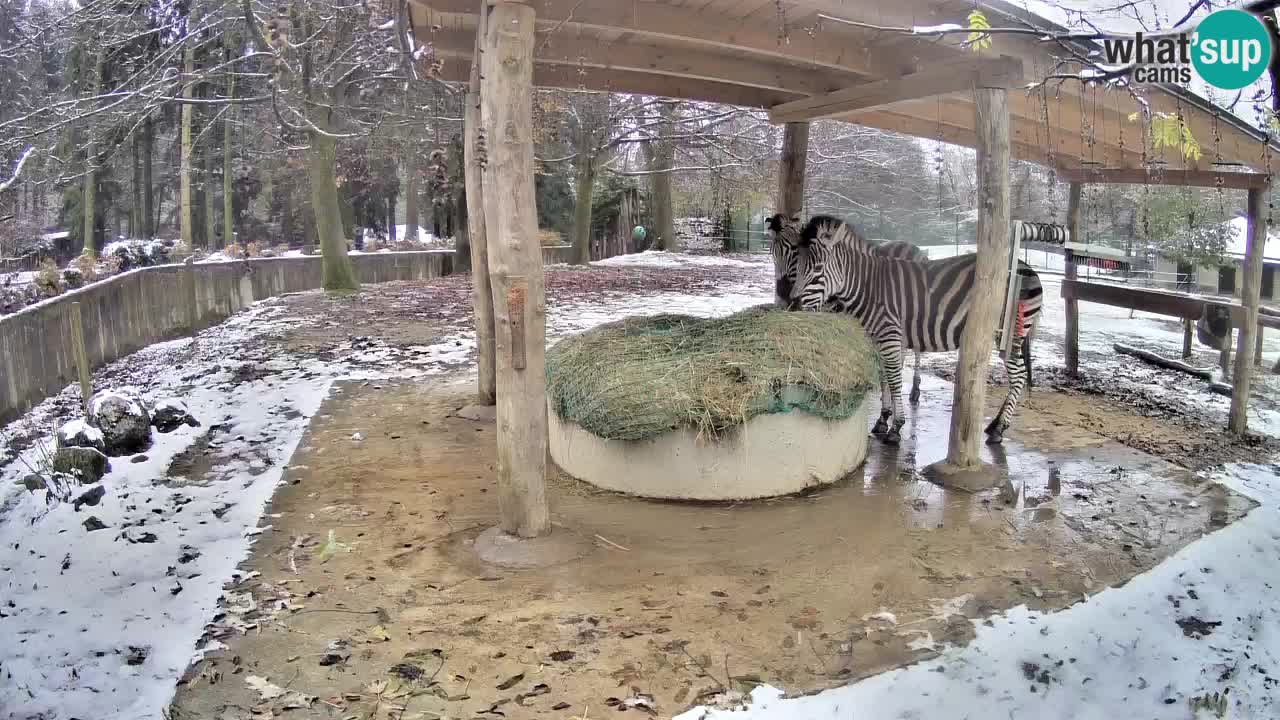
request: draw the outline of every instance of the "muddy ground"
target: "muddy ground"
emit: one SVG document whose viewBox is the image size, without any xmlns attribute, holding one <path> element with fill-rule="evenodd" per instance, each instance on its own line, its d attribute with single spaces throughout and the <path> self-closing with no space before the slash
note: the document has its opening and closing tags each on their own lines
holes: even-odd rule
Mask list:
<svg viewBox="0 0 1280 720">
<path fill-rule="evenodd" d="M 1040 609 L 1062 608 L 1147 569 L 1186 543 L 1241 516 L 1252 504 L 1179 468 L 1051 419 L 1017 432 L 988 459 L 1007 468 L 1008 485 L 980 495 L 946 491 L 923 480 L 918 468 L 937 459 L 948 418 L 936 402 L 950 387 L 931 378 L 902 449 L 874 448 L 865 468 L 838 486 L 800 497 L 741 504 L 657 503 L 600 492 L 549 470 L 555 532 L 576 534 L 595 542 L 587 558 L 544 570 L 512 571 L 481 564 L 469 546 L 478 533 L 496 522 L 492 459 L 494 425 L 456 416 L 471 388 L 442 377 L 423 381 L 342 383 L 312 422 L 263 523 L 270 523 L 213 634 L 229 646 L 192 668 L 178 692 L 174 718 L 248 718 L 275 711 L 287 717 L 486 718 L 601 717 L 629 704 L 664 716 L 763 681 L 798 692 L 837 685 L 935 654 L 942 643 L 964 643 L 973 635 L 970 621 L 1021 603 Z M 257 677 L 297 694 L 265 699 Z M 1066 658 L 1027 658 L 1048 668 Z"/>
</svg>

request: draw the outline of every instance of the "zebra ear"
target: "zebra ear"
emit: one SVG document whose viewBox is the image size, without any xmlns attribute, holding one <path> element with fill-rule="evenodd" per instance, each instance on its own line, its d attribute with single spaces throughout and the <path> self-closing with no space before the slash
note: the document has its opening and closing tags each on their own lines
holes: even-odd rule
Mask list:
<svg viewBox="0 0 1280 720">
<path fill-rule="evenodd" d="M 767 221 L 768 229 L 774 233 L 778 233 L 782 232 L 783 226 L 783 215 L 779 213 L 776 213 L 768 218 Z"/>
</svg>

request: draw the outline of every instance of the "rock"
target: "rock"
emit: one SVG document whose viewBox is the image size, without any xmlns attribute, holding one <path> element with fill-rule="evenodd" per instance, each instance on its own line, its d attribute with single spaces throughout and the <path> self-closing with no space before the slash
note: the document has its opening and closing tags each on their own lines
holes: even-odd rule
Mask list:
<svg viewBox="0 0 1280 720">
<path fill-rule="evenodd" d="M 78 512 L 82 506 L 97 506 L 101 500 L 105 495 L 105 489 L 102 485 L 98 485 L 93 488 L 83 493 L 73 501 L 73 509 Z"/>
<path fill-rule="evenodd" d="M 104 453 L 106 448 L 104 435 L 99 429 L 90 425 L 82 419 L 77 419 L 68 422 L 61 426 L 56 434 L 56 448 L 92 448 Z"/>
<path fill-rule="evenodd" d="M 150 442 L 151 417 L 148 408 L 140 398 L 126 391 L 106 390 L 94 394 L 89 403 L 89 422 L 103 432 L 107 454 L 114 456 L 130 454 L 146 449 Z"/>
<path fill-rule="evenodd" d="M 90 484 L 99 482 L 109 469 L 109 463 L 106 455 L 98 449 L 90 447 L 64 447 L 57 450 L 54 454 L 51 467 L 54 472 L 66 474 L 76 479 L 82 484 Z"/>
<path fill-rule="evenodd" d="M 95 516 L 91 516 L 83 522 L 83 526 L 85 527 L 86 531 L 91 532 L 107 528 L 108 526 Z"/>
<path fill-rule="evenodd" d="M 183 401 L 175 399 L 167 399 L 158 402 L 152 415 L 151 422 L 160 433 L 169 433 L 184 424 L 197 428 L 200 424 L 192 415 Z"/>
<path fill-rule="evenodd" d="M 47 488 L 47 483 L 44 477 L 37 474 L 29 474 L 24 477 L 21 483 L 27 490 L 33 493 L 38 490 L 42 490 Z"/>
</svg>

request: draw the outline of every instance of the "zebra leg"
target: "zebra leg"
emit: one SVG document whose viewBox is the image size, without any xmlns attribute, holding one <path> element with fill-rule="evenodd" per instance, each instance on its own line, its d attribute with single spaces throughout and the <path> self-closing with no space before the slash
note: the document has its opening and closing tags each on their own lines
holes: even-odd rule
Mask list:
<svg viewBox="0 0 1280 720">
<path fill-rule="evenodd" d="M 1026 373 L 1026 386 L 1028 389 L 1034 386 L 1032 375 L 1031 342 L 1031 334 L 1028 333 L 1022 342 L 1022 358 Z"/>
<path fill-rule="evenodd" d="M 1012 346 L 1005 359 L 1005 366 L 1009 382 L 1009 391 L 1000 410 L 985 430 L 987 437 L 987 444 L 1000 444 L 1003 440 L 1003 433 L 1010 425 L 1017 412 L 1017 406 L 1028 384 L 1028 374 L 1024 362 L 1024 356 L 1019 345 L 1023 343 L 1024 337 L 1014 337 Z"/>
<path fill-rule="evenodd" d="M 888 430 L 888 420 L 892 413 L 892 400 L 886 374 L 882 372 L 881 381 L 881 409 L 879 417 L 871 431 L 872 435 L 879 437 L 885 434 Z"/>
<path fill-rule="evenodd" d="M 920 386 L 921 384 L 920 372 L 921 364 L 921 353 L 915 351 L 914 356 L 914 370 L 912 386 L 909 396 L 909 402 L 913 405 L 918 404 L 921 394 Z"/>
<path fill-rule="evenodd" d="M 885 444 L 896 445 L 900 443 L 900 430 L 905 422 L 905 415 L 903 409 L 901 395 L 901 376 L 902 364 L 900 339 L 894 338 L 881 343 L 881 356 L 884 367 L 890 397 L 887 406 L 892 408 L 891 413 L 892 420 L 882 439 Z M 882 419 L 885 413 L 882 409 Z"/>
</svg>

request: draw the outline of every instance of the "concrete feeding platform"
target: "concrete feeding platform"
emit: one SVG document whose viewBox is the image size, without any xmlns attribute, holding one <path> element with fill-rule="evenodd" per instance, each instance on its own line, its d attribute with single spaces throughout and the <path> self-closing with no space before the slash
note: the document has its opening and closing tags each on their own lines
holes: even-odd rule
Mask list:
<svg viewBox="0 0 1280 720">
<path fill-rule="evenodd" d="M 483 562 L 478 537 L 496 523 L 493 422 L 456 417 L 473 390 L 438 376 L 420 381 L 343 382 L 314 418 L 268 511 L 273 515 L 245 567 L 261 573 L 232 589 L 254 595 L 258 608 L 240 619 L 258 624 L 248 635 L 227 631 L 221 649 L 190 671 L 175 700 L 175 716 L 248 719 L 261 698 L 243 679 L 251 674 L 319 699 L 288 717 L 368 717 L 408 703 L 407 717 L 575 717 L 605 717 L 626 700 L 650 695 L 658 716 L 671 716 L 729 684 L 740 690 L 763 681 L 796 693 L 837 685 L 931 656 L 945 643 L 964 644 L 973 636 L 971 621 L 1019 605 L 1045 610 L 1060 609 L 1143 572 L 1188 543 L 1244 515 L 1251 501 L 1158 459 L 1117 445 L 1076 427 L 1025 417 L 1002 448 L 985 448 L 983 458 L 1006 473 L 1001 489 L 977 493 L 952 491 L 924 480 L 918 469 L 945 455 L 950 385 L 929 377 L 898 449 L 871 440 L 866 463 L 845 480 L 800 496 L 734 503 L 669 503 L 603 492 L 555 472 L 548 475 L 554 530 L 592 541 L 589 554 L 547 567 L 516 571 Z M 332 530 L 341 549 L 322 560 L 314 548 Z"/>
<path fill-rule="evenodd" d="M 549 446 L 552 460 L 569 475 L 602 489 L 655 499 L 715 501 L 758 499 L 788 495 L 835 483 L 855 470 L 867 455 L 867 402 L 865 398 L 850 418 L 830 421 L 799 410 L 783 413 L 759 415 L 713 439 L 691 428 L 679 428 L 646 440 L 625 441 L 600 438 L 571 421 L 564 420 L 548 407 Z"/>
</svg>

